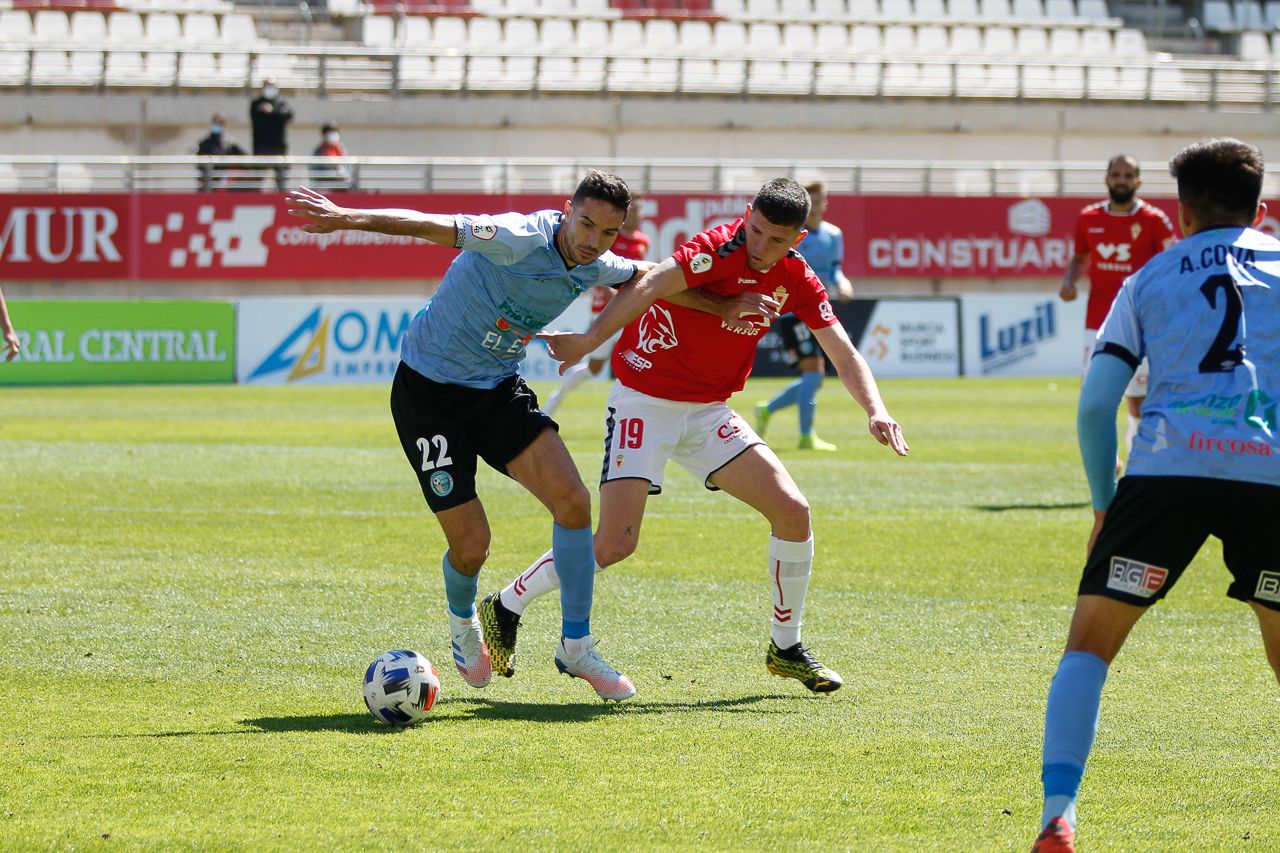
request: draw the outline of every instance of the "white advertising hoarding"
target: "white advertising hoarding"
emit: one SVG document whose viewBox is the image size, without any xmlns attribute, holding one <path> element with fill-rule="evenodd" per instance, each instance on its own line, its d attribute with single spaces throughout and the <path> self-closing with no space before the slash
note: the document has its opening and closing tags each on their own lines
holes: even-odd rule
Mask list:
<svg viewBox="0 0 1280 853">
<path fill-rule="evenodd" d="M 960 300 L 963 334 L 963 368 L 965 376 L 1051 376 L 1080 374 L 1083 368 L 1084 326 L 1086 298 L 1082 297 L 1072 302 L 1063 302 L 1055 293 L 963 296 Z"/>
<path fill-rule="evenodd" d="M 954 377 L 960 374 L 958 313 L 955 300 L 881 300 L 876 301 L 858 345 L 859 350 L 869 363 L 875 376 L 883 378 L 916 377 Z"/>
<path fill-rule="evenodd" d="M 336 384 L 389 383 L 399 363 L 401 342 L 415 314 L 424 306 L 424 299 L 379 299 L 288 298 L 282 299 L 245 299 L 238 302 L 236 381 L 247 384 Z M 532 341 L 520 371 L 531 380 L 556 377 L 556 365 L 547 354 L 545 343 Z M 589 300 L 580 298 L 547 328 L 577 332 L 586 328 L 590 319 Z"/>
</svg>

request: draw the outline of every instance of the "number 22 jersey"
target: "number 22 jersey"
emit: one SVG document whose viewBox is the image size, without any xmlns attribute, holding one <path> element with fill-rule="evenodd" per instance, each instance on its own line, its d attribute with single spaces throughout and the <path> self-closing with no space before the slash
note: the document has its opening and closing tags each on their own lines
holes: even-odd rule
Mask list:
<svg viewBox="0 0 1280 853">
<path fill-rule="evenodd" d="M 1144 355 L 1150 362 L 1149 392 L 1142 406 L 1140 427 L 1126 471 L 1139 476 L 1191 476 L 1280 485 L 1280 435 L 1277 431 L 1277 400 L 1280 396 L 1280 241 L 1250 228 L 1222 227 L 1201 231 L 1157 255 L 1124 283 L 1099 333 L 1094 353 L 1109 353 L 1135 366 Z"/>
</svg>

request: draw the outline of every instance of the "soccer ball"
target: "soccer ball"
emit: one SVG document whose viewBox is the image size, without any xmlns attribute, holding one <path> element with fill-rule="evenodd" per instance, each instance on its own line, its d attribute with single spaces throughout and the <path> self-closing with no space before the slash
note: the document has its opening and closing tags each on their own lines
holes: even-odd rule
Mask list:
<svg viewBox="0 0 1280 853">
<path fill-rule="evenodd" d="M 439 693 L 440 683 L 438 674 L 433 664 L 424 656 L 414 651 L 398 650 L 383 653 L 369 665 L 364 678 L 363 693 L 366 704 L 376 720 L 397 727 L 408 727 L 423 721 L 435 703 Z"/>
</svg>

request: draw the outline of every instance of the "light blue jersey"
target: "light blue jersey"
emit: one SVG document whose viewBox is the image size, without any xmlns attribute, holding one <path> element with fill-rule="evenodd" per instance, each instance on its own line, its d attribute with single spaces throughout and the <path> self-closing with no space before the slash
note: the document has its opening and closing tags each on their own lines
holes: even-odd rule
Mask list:
<svg viewBox="0 0 1280 853">
<path fill-rule="evenodd" d="M 565 217 L 560 211 L 546 210 L 531 214 L 457 215 L 457 248 L 463 249 L 449 267 L 435 296 L 413 319 L 402 346 L 401 357 L 408 366 L 433 381 L 475 388 L 492 388 L 515 373 L 531 338 L 560 315 L 581 293 L 595 285 L 613 286 L 629 280 L 636 270 L 632 262 L 606 252 L 591 263 L 568 269 L 555 246 L 555 233 Z"/>
<path fill-rule="evenodd" d="M 1157 255 L 1124 283 L 1098 336 L 1095 352 L 1113 354 L 1135 367 L 1144 355 L 1150 363 L 1149 390 L 1141 409 L 1141 422 L 1126 471 L 1135 476 L 1191 476 L 1280 485 L 1280 434 L 1277 423 L 1277 400 L 1280 396 L 1280 241 L 1249 228 L 1223 227 L 1200 232 Z"/>
<path fill-rule="evenodd" d="M 836 290 L 836 275 L 840 270 L 844 253 L 842 229 L 824 220 L 816 229 L 810 231 L 797 247 L 797 251 L 801 254 L 822 283 L 826 286 L 829 293 L 834 295 Z"/>
</svg>

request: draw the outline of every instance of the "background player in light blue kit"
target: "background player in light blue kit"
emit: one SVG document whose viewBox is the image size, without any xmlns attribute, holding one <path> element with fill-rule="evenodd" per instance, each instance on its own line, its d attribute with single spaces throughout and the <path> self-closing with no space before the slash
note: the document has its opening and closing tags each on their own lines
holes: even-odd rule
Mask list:
<svg viewBox="0 0 1280 853">
<path fill-rule="evenodd" d="M 620 700 L 635 694 L 630 680 L 603 660 L 595 648 L 589 625 L 595 571 L 589 494 L 555 426 L 516 371 L 531 339 L 581 294 L 594 285 L 614 286 L 636 280 L 653 265 L 621 259 L 608 251 L 623 222 L 632 197 L 626 184 L 618 177 L 594 170 L 588 172 L 562 210 L 486 215 L 447 215 L 395 209 L 367 210 L 340 207 L 305 186 L 288 195 L 290 213 L 310 221 L 303 229 L 314 234 L 350 229 L 411 236 L 463 250 L 453 261 L 432 300 L 415 316 L 406 335 L 391 393 L 391 409 L 405 454 L 446 537 L 448 549 L 442 560 L 455 666 L 470 686 L 485 687 L 492 677 L 489 654 L 474 607 L 479 573 L 488 555 L 491 536 L 487 515 L 476 493 L 477 458 L 517 481 L 546 506 L 553 516 L 552 550 L 569 570 L 561 572 L 562 635 L 554 659 L 561 672 L 587 680 L 602 698 Z M 716 300 L 694 293 L 687 305 L 734 320 L 760 302 L 752 299 Z"/>
<path fill-rule="evenodd" d="M 799 414 L 800 448 L 833 451 L 836 446 L 819 438 L 815 433 L 816 399 L 825 371 L 824 353 L 807 328 L 794 314 L 786 314 L 773 325 L 789 357 L 802 375 L 770 401 L 758 403 L 755 410 L 757 432 L 763 437 L 770 417 L 775 411 L 796 404 Z M 829 296 L 848 302 L 853 296 L 853 286 L 841 269 L 844 252 L 843 235 L 840 228 L 824 220 L 829 200 L 824 184 L 817 182 L 805 185 L 811 204 L 810 214 L 805 223 L 806 235 L 796 248 L 828 291 Z"/>
<path fill-rule="evenodd" d="M 1102 327 L 1079 403 L 1078 433 L 1095 512 L 1095 523 L 1066 648 L 1048 695 L 1042 770 L 1045 797 L 1041 833 L 1032 851 L 1073 851 L 1077 793 L 1097 728 L 1101 693 L 1109 667 L 1138 618 L 1169 591 L 1210 534 L 1222 540 L 1224 561 L 1233 578 L 1227 594 L 1250 605 L 1258 617 L 1269 662 L 1280 678 L 1280 437 L 1277 433 L 1276 401 L 1280 388 L 1280 241 L 1254 230 L 1267 210 L 1259 201 L 1263 179 L 1263 161 L 1257 149 L 1229 138 L 1190 145 L 1174 157 L 1169 167 L 1178 184 L 1180 222 L 1187 239 L 1160 254 L 1124 283 Z M 1126 386 L 1144 355 L 1150 363 L 1149 387 L 1126 475 L 1116 487 L 1113 474 L 1116 445 L 1115 414 Z"/>
</svg>

